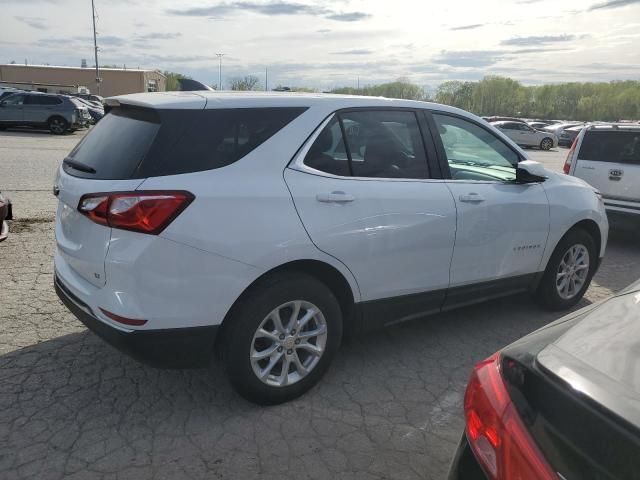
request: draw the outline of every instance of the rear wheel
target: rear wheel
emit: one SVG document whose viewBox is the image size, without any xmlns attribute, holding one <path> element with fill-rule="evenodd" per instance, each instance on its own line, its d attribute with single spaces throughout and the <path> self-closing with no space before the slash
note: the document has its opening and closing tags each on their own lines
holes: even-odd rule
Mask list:
<svg viewBox="0 0 640 480">
<path fill-rule="evenodd" d="M 48 127 L 51 133 L 58 135 L 62 135 L 68 130 L 69 126 L 68 122 L 64 118 L 60 117 L 52 117 L 48 122 Z"/>
<path fill-rule="evenodd" d="M 255 287 L 238 305 L 227 320 L 228 324 L 223 340 L 223 357 L 226 371 L 233 386 L 246 399 L 259 404 L 278 404 L 302 395 L 320 380 L 334 358 L 342 337 L 342 314 L 337 300 L 333 294 L 323 283 L 312 277 L 304 274 L 283 274 L 272 278 Z"/>
<path fill-rule="evenodd" d="M 540 144 L 540 149 L 545 150 L 550 150 L 553 146 L 553 140 L 550 138 L 547 137 L 543 139 Z"/>
<path fill-rule="evenodd" d="M 550 259 L 536 294 L 537 300 L 546 308 L 552 310 L 558 310 L 570 308 L 580 300 L 588 288 L 597 266 L 597 254 L 595 241 L 592 236 L 582 229 L 576 229 L 567 233 L 559 243 L 553 253 Z"/>
</svg>

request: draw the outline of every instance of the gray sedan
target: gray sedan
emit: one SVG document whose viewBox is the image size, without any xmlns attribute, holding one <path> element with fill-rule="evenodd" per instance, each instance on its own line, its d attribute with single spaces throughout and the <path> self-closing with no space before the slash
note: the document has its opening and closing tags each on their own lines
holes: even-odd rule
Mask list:
<svg viewBox="0 0 640 480">
<path fill-rule="evenodd" d="M 543 150 L 548 150 L 558 145 L 558 137 L 552 133 L 536 129 L 522 122 L 501 121 L 492 123 L 516 143 L 521 146 L 537 147 Z"/>
</svg>

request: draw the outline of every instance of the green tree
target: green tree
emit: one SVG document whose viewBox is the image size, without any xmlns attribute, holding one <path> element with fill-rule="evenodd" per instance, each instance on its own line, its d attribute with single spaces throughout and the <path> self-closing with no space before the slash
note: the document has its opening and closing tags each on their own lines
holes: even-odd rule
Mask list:
<svg viewBox="0 0 640 480">
<path fill-rule="evenodd" d="M 191 78 L 182 74 L 169 71 L 164 71 L 163 74 L 166 78 L 166 91 L 176 91 L 180 90 L 180 85 L 179 80 L 184 79 Z"/>
</svg>

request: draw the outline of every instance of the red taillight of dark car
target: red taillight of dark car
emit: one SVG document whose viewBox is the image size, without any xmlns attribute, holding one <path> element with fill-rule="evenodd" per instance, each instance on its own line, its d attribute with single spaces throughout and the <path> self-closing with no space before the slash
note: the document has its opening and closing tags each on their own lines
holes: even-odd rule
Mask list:
<svg viewBox="0 0 640 480">
<path fill-rule="evenodd" d="M 78 211 L 96 223 L 109 227 L 156 235 L 160 233 L 193 201 L 194 197 L 191 193 L 183 191 L 141 191 L 137 192 L 85 194 L 80 200 L 78 207 Z"/>
<path fill-rule="evenodd" d="M 464 406 L 466 425 L 466 437 L 475 456 L 490 480 L 557 480 L 558 476 L 549 465 L 528 432 L 511 400 L 500 372 L 500 355 L 498 353 L 476 365 L 465 393 Z"/>
</svg>

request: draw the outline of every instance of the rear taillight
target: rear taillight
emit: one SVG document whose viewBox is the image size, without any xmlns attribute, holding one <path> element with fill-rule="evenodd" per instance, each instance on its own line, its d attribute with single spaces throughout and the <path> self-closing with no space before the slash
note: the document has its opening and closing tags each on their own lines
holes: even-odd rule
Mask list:
<svg viewBox="0 0 640 480">
<path fill-rule="evenodd" d="M 565 174 L 569 174 L 570 172 L 571 167 L 573 159 L 573 157 L 576 147 L 578 141 L 578 137 L 576 137 L 573 141 L 570 149 L 568 153 L 563 167 L 563 171 Z"/>
<path fill-rule="evenodd" d="M 549 465 L 531 437 L 512 403 L 500 372 L 500 356 L 498 352 L 491 357 L 476 365 L 465 393 L 464 406 L 466 425 L 466 436 L 473 452 L 490 480 L 524 480 L 528 479 L 545 480 L 557 480 L 558 476 Z"/>
<path fill-rule="evenodd" d="M 158 234 L 164 229 L 193 201 L 194 197 L 191 193 L 183 191 L 141 191 L 137 192 L 87 194 L 81 198 L 77 210 L 96 223 L 115 228 L 150 234 Z"/>
</svg>

